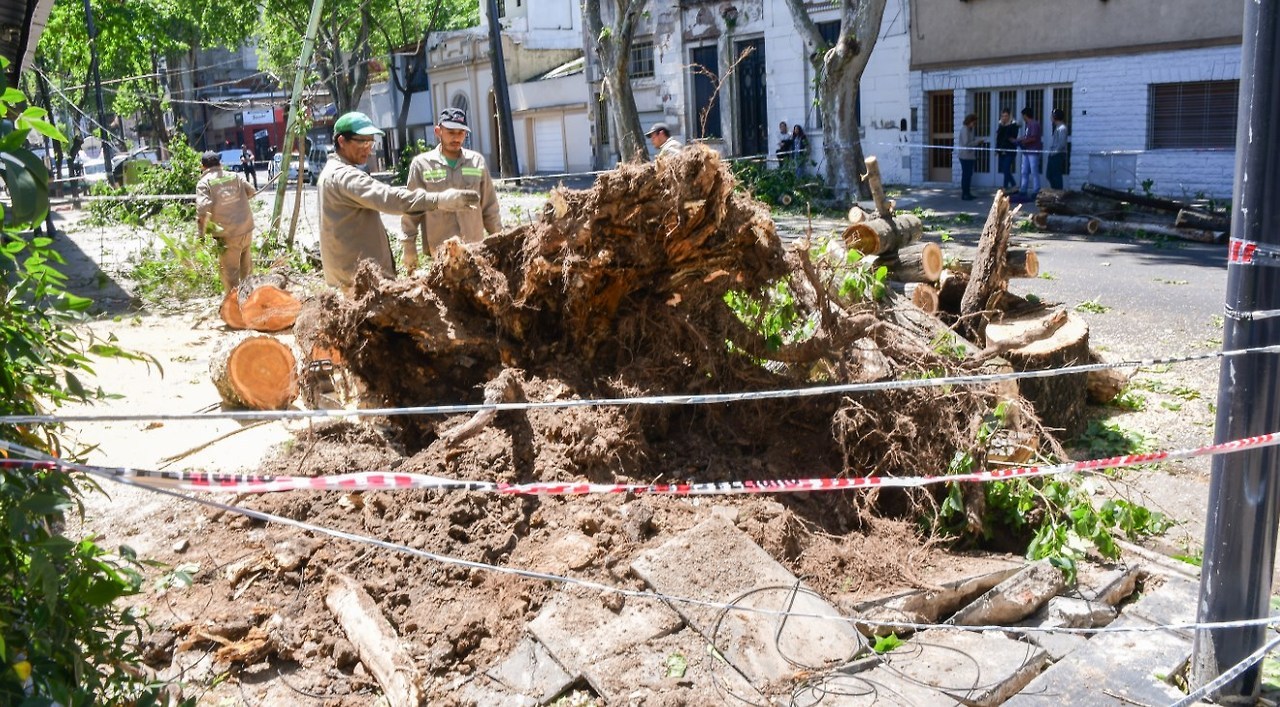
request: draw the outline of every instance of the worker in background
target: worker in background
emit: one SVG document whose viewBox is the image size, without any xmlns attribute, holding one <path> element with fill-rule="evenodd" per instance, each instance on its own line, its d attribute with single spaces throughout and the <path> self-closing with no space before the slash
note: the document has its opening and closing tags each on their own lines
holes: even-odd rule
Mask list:
<svg viewBox="0 0 1280 707">
<path fill-rule="evenodd" d="M 358 262 L 366 259 L 373 260 L 387 277 L 395 277 L 395 267 L 389 239 L 380 214 L 419 214 L 436 210 L 453 212 L 473 209 L 480 201 L 480 194 L 473 190 L 449 189 L 436 193 L 390 186 L 376 180 L 362 169 L 373 151 L 375 140 L 384 133 L 363 113 L 351 112 L 340 116 L 334 124 L 335 148 L 319 175 L 317 188 L 320 216 L 320 251 L 326 282 L 350 295 Z"/>
<path fill-rule="evenodd" d="M 221 158 L 218 152 L 208 151 L 201 155 L 202 174 L 196 186 L 197 232 L 199 238 L 215 238 L 219 249 L 219 271 L 224 291 L 230 292 L 252 273 L 251 243 L 254 221 L 249 201 L 257 191 L 240 174 L 225 173 L 222 168 Z"/>
<path fill-rule="evenodd" d="M 658 150 L 655 159 L 675 154 L 684 146 L 680 141 L 672 137 L 668 125 L 662 121 L 653 124 L 645 134 L 649 139 L 653 147 Z"/>
<path fill-rule="evenodd" d="M 480 193 L 479 209 L 456 212 L 440 211 L 405 215 L 401 221 L 403 260 L 406 270 L 411 273 L 418 267 L 418 244 L 421 235 L 424 254 L 429 256 L 447 239 L 456 237 L 465 243 L 479 242 L 488 234 L 498 233 L 502 227 L 500 211 L 494 184 L 482 155 L 462 146 L 470 130 L 465 112 L 458 108 L 445 108 L 439 115 L 434 131 L 437 141 L 435 148 L 414 158 L 409 167 L 406 186 L 410 189 L 419 189 L 434 193 L 450 189 L 466 189 Z"/>
</svg>

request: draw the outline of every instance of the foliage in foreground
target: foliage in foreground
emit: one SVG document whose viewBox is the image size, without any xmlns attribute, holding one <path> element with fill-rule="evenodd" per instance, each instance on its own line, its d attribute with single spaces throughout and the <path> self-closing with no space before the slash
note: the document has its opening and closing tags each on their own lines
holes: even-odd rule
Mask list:
<svg viewBox="0 0 1280 707">
<path fill-rule="evenodd" d="M 752 194 L 756 199 L 775 207 L 802 209 L 815 202 L 830 200 L 830 191 L 820 176 L 798 174 L 792 163 L 788 161 L 775 169 L 762 161 L 742 160 L 731 162 L 731 168 L 741 188 Z"/>
<path fill-rule="evenodd" d="M 0 474 L 0 612 L 0 703 L 14 705 L 156 704 L 157 690 L 140 679 L 131 666 L 138 662 L 132 648 L 142 628 L 137 618 L 113 605 L 115 599 L 138 591 L 141 582 L 129 552 L 114 558 L 90 538 L 77 540 L 64 534 L 65 513 L 80 509 L 81 489 L 88 481 L 63 472 L 16 469 Z M 91 301 L 65 291 L 66 276 L 56 267 L 64 262 L 49 238 L 20 236 L 46 214 L 48 174 L 41 162 L 24 147 L 31 129 L 55 139 L 63 139 L 39 108 L 29 108 L 13 123 L 0 125 L 0 173 L 15 198 L 0 246 L 0 415 L 32 415 L 64 403 L 103 399 L 104 391 L 86 387 L 79 376 L 92 373 L 89 355 L 139 358 L 109 342 L 97 341 L 77 328 Z M 0 425 L 0 440 L 32 447 L 44 453 L 67 455 L 58 425 Z M 0 70 L 0 114 L 26 99 L 18 91 L 3 89 L 4 75 Z"/>
</svg>

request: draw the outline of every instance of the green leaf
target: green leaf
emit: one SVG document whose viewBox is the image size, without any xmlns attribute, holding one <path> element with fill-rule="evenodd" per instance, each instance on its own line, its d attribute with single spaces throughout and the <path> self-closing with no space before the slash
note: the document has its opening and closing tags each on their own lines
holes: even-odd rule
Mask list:
<svg viewBox="0 0 1280 707">
<path fill-rule="evenodd" d="M 687 670 L 687 660 L 682 654 L 677 652 L 668 656 L 665 663 L 666 667 L 666 677 L 671 678 L 683 678 Z"/>
<path fill-rule="evenodd" d="M 891 633 L 885 636 L 877 636 L 872 646 L 872 650 L 877 654 L 885 654 L 905 644 L 896 634 Z"/>
<path fill-rule="evenodd" d="M 22 91 L 12 87 L 6 88 L 0 96 L 0 101 L 8 105 L 18 104 L 24 102 L 26 98 Z"/>
</svg>

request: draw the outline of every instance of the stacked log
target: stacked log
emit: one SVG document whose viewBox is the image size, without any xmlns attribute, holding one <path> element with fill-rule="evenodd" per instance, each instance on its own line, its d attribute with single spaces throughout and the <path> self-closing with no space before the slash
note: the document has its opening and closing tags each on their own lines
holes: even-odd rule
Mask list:
<svg viewBox="0 0 1280 707">
<path fill-rule="evenodd" d="M 220 307 L 219 313 L 224 322 L 232 329 L 249 329 L 261 332 L 276 332 L 291 328 L 301 309 L 301 302 L 288 291 L 288 278 L 284 274 L 272 272 L 248 277 L 234 290 L 227 293 Z"/>
<path fill-rule="evenodd" d="M 1037 194 L 1036 203 L 1039 213 L 1032 216 L 1032 221 L 1039 230 L 1087 235 L 1100 232 L 1113 235 L 1156 235 L 1206 243 L 1224 243 L 1230 227 L 1229 215 L 1177 200 L 1125 192 L 1085 183 L 1080 191 L 1044 189 Z"/>
</svg>

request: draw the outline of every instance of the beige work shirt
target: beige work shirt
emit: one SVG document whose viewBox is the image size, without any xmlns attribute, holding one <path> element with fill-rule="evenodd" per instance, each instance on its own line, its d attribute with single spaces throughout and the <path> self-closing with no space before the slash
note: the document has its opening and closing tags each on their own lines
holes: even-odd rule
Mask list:
<svg viewBox="0 0 1280 707">
<path fill-rule="evenodd" d="M 435 206 L 434 198 L 426 193 L 383 184 L 333 152 L 318 177 L 317 188 L 320 217 L 320 250 L 326 282 L 332 286 L 350 290 L 359 261 L 369 259 L 374 260 L 388 277 L 395 277 L 395 267 L 388 236 L 378 212 L 394 214 L 421 213 Z"/>
<path fill-rule="evenodd" d="M 251 234 L 255 226 L 249 200 L 257 191 L 237 173 L 225 173 L 219 168 L 205 172 L 199 179 L 196 186 L 196 199 L 197 217 L 210 220 L 222 229 L 216 236 L 220 238 L 232 238 Z"/>
<path fill-rule="evenodd" d="M 405 216 L 401 220 L 402 240 L 419 243 L 418 235 L 425 229 L 426 253 L 431 253 L 447 239 L 457 236 L 464 242 L 479 242 L 488 233 L 496 233 L 502 229 L 501 217 L 495 188 L 484 159 L 479 153 L 464 148 L 458 162 L 452 168 L 438 146 L 414 158 L 409 167 L 406 188 L 440 192 L 450 188 L 474 190 L 480 194 L 481 200 L 478 209 L 467 209 L 455 212 L 435 211 L 426 214 Z"/>
</svg>

